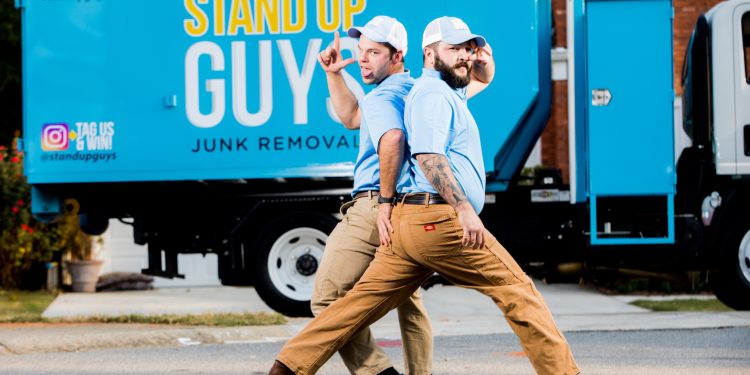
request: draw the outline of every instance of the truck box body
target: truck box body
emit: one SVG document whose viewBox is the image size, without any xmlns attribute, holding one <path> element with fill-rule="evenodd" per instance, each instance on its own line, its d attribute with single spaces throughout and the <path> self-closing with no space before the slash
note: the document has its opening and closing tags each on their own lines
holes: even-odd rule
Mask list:
<svg viewBox="0 0 750 375">
<path fill-rule="evenodd" d="M 485 35 L 498 56 L 498 83 L 470 103 L 483 133 L 483 148 L 488 171 L 493 170 L 493 158 L 517 123 L 534 101 L 539 90 L 537 17 L 539 5 L 535 1 L 488 2 L 480 13 L 453 1 L 403 2 L 396 6 L 386 1 L 347 0 L 321 1 L 281 0 L 169 1 L 67 0 L 47 1 L 23 0 L 23 28 L 26 173 L 31 184 L 314 177 L 350 177 L 357 153 L 358 133 L 344 129 L 331 114 L 324 72 L 318 67 L 317 54 L 333 41 L 333 31 L 342 32 L 344 55 L 356 54 L 357 41 L 343 35 L 351 25 L 362 25 L 375 15 L 388 14 L 402 21 L 410 34 L 406 64 L 416 79 L 421 73 L 421 33 L 432 18 L 448 14 L 464 17 L 475 32 Z M 356 63 L 347 68 L 353 91 L 360 96 L 370 89 L 362 84 Z"/>
</svg>

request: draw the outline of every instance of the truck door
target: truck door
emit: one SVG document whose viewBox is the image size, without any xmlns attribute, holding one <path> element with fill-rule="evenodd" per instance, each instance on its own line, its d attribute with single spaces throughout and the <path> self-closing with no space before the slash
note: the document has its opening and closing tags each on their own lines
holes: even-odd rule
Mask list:
<svg viewBox="0 0 750 375">
<path fill-rule="evenodd" d="M 741 175 L 750 174 L 750 4 L 744 4 L 737 7 L 733 16 L 733 26 L 732 30 L 734 48 L 735 74 L 735 117 L 737 154 L 737 173 Z"/>
<path fill-rule="evenodd" d="M 670 1 L 591 1 L 586 2 L 587 97 L 579 99 L 587 102 L 589 190 L 592 245 L 672 243 L 673 239 L 673 197 L 675 189 L 673 130 L 672 27 L 673 12 Z"/>
</svg>

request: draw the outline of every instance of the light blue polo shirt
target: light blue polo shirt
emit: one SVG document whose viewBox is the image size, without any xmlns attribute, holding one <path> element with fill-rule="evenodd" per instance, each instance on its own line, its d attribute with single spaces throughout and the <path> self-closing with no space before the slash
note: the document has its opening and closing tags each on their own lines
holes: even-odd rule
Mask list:
<svg viewBox="0 0 750 375">
<path fill-rule="evenodd" d="M 388 131 L 392 129 L 399 129 L 404 130 L 404 114 L 405 98 L 414 84 L 414 80 L 408 71 L 403 73 L 392 74 L 380 83 L 359 102 L 359 106 L 361 113 L 359 153 L 354 169 L 354 188 L 351 195 L 363 191 L 380 189 L 380 177 L 379 160 L 377 151 L 381 137 Z M 408 180 L 408 163 L 404 162 L 401 173 L 401 180 Z M 405 149 L 404 161 L 406 161 L 409 154 Z"/>
<path fill-rule="evenodd" d="M 405 113 L 405 125 L 408 145 L 411 151 L 410 162 L 410 181 L 399 186 L 399 191 L 408 193 L 425 192 L 437 194 L 437 192 L 425 176 L 415 157 L 418 154 L 428 153 L 444 155 L 448 160 L 453 174 L 477 213 L 481 212 L 484 204 L 486 180 L 479 133 L 477 125 L 467 106 L 467 88 L 454 90 L 443 81 L 438 71 L 425 68 L 422 75 L 415 83 L 406 100 Z"/>
</svg>

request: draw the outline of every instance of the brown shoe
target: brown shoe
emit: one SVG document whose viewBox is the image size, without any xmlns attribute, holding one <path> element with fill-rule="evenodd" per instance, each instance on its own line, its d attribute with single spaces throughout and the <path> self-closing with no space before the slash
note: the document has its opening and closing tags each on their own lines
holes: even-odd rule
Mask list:
<svg viewBox="0 0 750 375">
<path fill-rule="evenodd" d="M 269 375 L 294 375 L 294 372 L 287 367 L 282 363 L 277 360 L 276 360 L 273 365 L 268 374 Z"/>
</svg>

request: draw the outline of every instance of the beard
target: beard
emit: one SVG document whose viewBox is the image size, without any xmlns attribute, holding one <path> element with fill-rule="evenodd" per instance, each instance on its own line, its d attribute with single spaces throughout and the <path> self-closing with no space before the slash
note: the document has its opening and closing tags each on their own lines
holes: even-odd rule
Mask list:
<svg viewBox="0 0 750 375">
<path fill-rule="evenodd" d="M 449 66 L 443 62 L 439 55 L 436 52 L 435 57 L 435 69 L 441 73 L 441 78 L 454 90 L 466 87 L 471 82 L 471 66 L 467 61 L 463 61 L 451 66 Z M 466 68 L 466 76 L 461 76 L 456 73 L 456 70 L 462 67 Z"/>
</svg>

